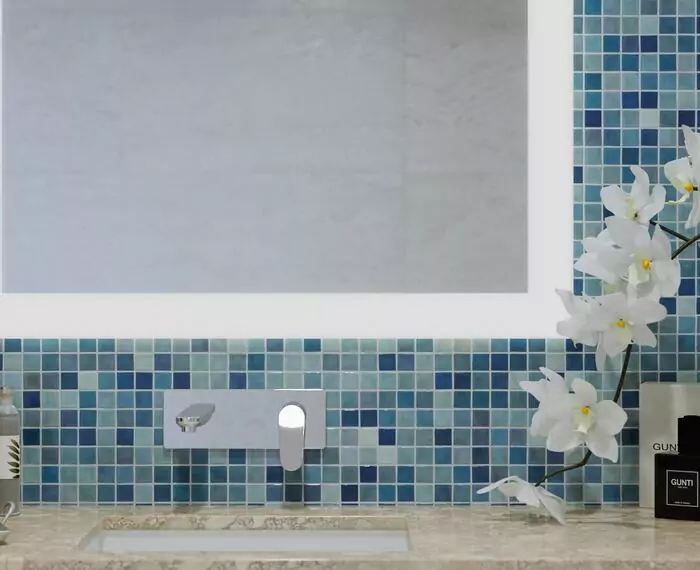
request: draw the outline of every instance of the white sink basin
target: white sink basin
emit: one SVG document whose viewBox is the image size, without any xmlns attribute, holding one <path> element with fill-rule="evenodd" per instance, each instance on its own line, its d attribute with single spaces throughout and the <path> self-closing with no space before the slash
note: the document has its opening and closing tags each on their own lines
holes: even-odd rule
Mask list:
<svg viewBox="0 0 700 570">
<path fill-rule="evenodd" d="M 346 552 L 404 552 L 409 550 L 408 533 L 403 530 L 215 530 L 101 530 L 88 538 L 83 549 L 90 552 L 119 553 L 164 552 Z"/>
</svg>

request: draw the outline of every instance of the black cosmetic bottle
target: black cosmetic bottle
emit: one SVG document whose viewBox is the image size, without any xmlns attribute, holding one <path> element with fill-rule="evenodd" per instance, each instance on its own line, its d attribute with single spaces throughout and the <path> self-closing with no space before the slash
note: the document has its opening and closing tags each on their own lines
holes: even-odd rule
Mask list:
<svg viewBox="0 0 700 570">
<path fill-rule="evenodd" d="M 678 453 L 660 453 L 655 455 L 655 517 L 660 518 L 682 520 L 700 520 L 700 416 L 694 415 L 688 415 L 678 419 Z"/>
</svg>

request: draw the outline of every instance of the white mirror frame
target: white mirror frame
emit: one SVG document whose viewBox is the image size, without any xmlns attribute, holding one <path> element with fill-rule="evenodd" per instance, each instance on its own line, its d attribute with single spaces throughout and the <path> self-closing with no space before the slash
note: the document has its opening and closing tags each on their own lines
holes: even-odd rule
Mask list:
<svg viewBox="0 0 700 570">
<path fill-rule="evenodd" d="M 528 338 L 557 337 L 555 325 L 565 314 L 554 288 L 570 289 L 572 280 L 573 244 L 573 0 L 529 0 L 528 67 L 529 82 L 528 153 L 528 293 L 522 294 L 12 294 L 0 295 L 0 337 L 245 338 Z"/>
</svg>

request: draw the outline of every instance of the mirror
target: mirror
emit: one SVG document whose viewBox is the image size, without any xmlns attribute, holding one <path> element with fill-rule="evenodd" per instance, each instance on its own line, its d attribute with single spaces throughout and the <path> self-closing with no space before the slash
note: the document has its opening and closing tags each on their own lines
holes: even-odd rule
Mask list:
<svg viewBox="0 0 700 570">
<path fill-rule="evenodd" d="M 544 39 L 543 0 L 194 0 L 3 0 L 3 161 L 2 290 L 6 297 L 109 294 L 128 304 L 142 294 L 181 294 L 190 299 L 215 292 L 235 304 L 239 294 L 380 295 L 409 294 L 429 304 L 434 295 L 451 294 L 460 303 L 485 295 L 526 297 L 537 292 L 535 218 L 532 182 L 542 164 L 533 164 L 533 111 L 544 87 L 533 86 L 532 75 L 546 64 L 533 58 L 533 33 Z"/>
</svg>

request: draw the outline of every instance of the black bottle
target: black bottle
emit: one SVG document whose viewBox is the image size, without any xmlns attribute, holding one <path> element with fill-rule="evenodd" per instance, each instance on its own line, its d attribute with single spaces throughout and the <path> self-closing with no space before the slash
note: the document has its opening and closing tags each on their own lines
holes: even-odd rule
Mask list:
<svg viewBox="0 0 700 570">
<path fill-rule="evenodd" d="M 700 520 L 700 416 L 694 415 L 689 415 L 678 419 L 678 453 L 660 453 L 655 455 L 655 518 L 661 518 L 683 520 Z"/>
</svg>

